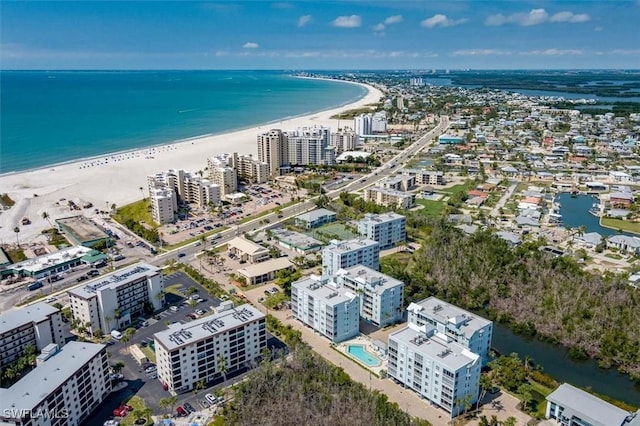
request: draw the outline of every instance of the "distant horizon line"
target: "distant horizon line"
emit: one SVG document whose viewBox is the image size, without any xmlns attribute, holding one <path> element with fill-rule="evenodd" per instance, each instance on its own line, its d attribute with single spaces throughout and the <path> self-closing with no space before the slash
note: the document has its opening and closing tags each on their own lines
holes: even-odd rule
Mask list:
<svg viewBox="0 0 640 426">
<path fill-rule="evenodd" d="M 191 69 L 183 68 L 74 68 L 49 69 L 45 68 L 30 68 L 0 69 L 0 72 L 135 72 L 158 71 L 268 71 L 291 72 L 321 72 L 325 71 L 336 72 L 404 72 L 408 71 L 413 72 L 447 72 L 498 71 L 595 71 L 640 72 L 640 68 L 471 68 L 467 67 L 455 68 L 448 68 L 345 68 L 303 69 L 281 68 L 195 68 Z"/>
</svg>

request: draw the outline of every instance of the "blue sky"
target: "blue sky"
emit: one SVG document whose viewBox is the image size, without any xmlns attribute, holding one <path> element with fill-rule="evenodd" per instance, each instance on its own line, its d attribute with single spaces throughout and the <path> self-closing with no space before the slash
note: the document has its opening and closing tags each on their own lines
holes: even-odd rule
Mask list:
<svg viewBox="0 0 640 426">
<path fill-rule="evenodd" d="M 0 56 L 2 69 L 404 69 L 460 68 L 491 69 L 527 68 L 640 68 L 640 38 L 637 28 L 640 17 L 640 0 L 526 1 L 409 1 L 351 0 L 347 1 L 296 1 L 282 2 L 260 1 L 159 2 L 147 1 L 81 1 L 63 2 L 3 1 L 0 5 Z"/>
</svg>

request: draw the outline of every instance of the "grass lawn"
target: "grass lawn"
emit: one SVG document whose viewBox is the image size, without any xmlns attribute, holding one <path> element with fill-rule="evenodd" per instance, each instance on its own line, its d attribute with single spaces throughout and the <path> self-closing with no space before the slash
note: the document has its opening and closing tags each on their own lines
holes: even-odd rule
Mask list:
<svg viewBox="0 0 640 426">
<path fill-rule="evenodd" d="M 623 258 L 621 255 L 614 253 L 608 253 L 603 256 L 614 259 L 619 260 Z"/>
<path fill-rule="evenodd" d="M 137 222 L 143 222 L 150 226 L 155 227 L 157 226 L 153 220 L 150 202 L 148 199 L 144 199 L 118 208 L 112 217 L 120 223 L 122 223 L 129 218 Z"/>
<path fill-rule="evenodd" d="M 447 188 L 445 188 L 437 192 L 442 192 L 449 193 L 452 195 L 463 192 L 467 192 L 477 185 L 472 181 L 467 181 L 467 182 Z"/>
<path fill-rule="evenodd" d="M 7 256 L 11 261 L 13 263 L 17 263 L 27 259 L 27 258 L 22 249 L 5 249 L 5 252 Z"/>
<path fill-rule="evenodd" d="M 151 362 L 156 363 L 156 359 L 155 352 L 148 346 L 144 347 L 142 347 L 140 348 L 143 353 L 144 353 L 149 360 Z"/>
<path fill-rule="evenodd" d="M 640 223 L 636 222 L 632 222 L 625 220 L 609 218 L 602 218 L 600 224 L 605 227 L 613 229 L 620 230 L 627 232 L 640 234 Z"/>
<path fill-rule="evenodd" d="M 387 261 L 391 259 L 395 259 L 399 261 L 401 263 L 407 266 L 412 257 L 412 253 L 402 252 L 397 252 L 399 253 L 394 253 L 380 258 L 381 262 L 381 263 L 385 263 L 385 261 Z"/>
<path fill-rule="evenodd" d="M 128 414 L 128 415 L 121 420 L 120 425 L 125 426 L 133 425 L 137 417 L 132 414 L 139 410 L 142 411 L 147 408 L 145 403 L 143 399 L 137 396 L 134 396 L 126 403 L 132 407 L 133 407 L 133 411 Z M 148 415 L 146 424 L 152 424 L 151 417 Z"/>
<path fill-rule="evenodd" d="M 420 214 L 425 215 L 431 217 L 439 217 L 441 214 L 445 204 L 443 201 L 426 200 L 422 199 L 417 199 L 416 203 L 424 207 L 421 209 L 417 210 Z"/>
</svg>

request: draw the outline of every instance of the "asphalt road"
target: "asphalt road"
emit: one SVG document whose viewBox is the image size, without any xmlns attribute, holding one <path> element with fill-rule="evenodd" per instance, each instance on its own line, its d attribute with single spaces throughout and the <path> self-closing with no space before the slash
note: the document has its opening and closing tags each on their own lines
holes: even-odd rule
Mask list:
<svg viewBox="0 0 640 426">
<path fill-rule="evenodd" d="M 351 192 L 358 191 L 371 185 L 377 181 L 392 175 L 396 170 L 401 168 L 419 152 L 427 146 L 433 143 L 434 139 L 445 131 L 449 126 L 449 118 L 442 115 L 439 124 L 433 129 L 398 154 L 386 163 L 367 175 L 335 190 L 329 191 L 325 195 L 332 199 L 337 198 L 341 192 Z M 271 213 L 253 220 L 216 234 L 215 239 L 209 238 L 210 243 L 219 246 L 224 244 L 239 235 L 259 229 L 271 228 L 282 222 L 307 211 L 313 210 L 316 206 L 314 198 L 283 208 L 280 213 Z M 177 260 L 182 259 L 190 260 L 204 248 L 197 242 L 190 245 L 156 256 L 150 263 L 161 266 L 168 260 L 173 259 Z M 266 225 L 259 223 L 265 219 L 270 222 Z M 184 253 L 184 257 L 178 258 L 179 253 Z"/>
<path fill-rule="evenodd" d="M 194 312 L 197 308 L 211 312 L 213 308 L 220 305 L 221 300 L 207 294 L 206 289 L 198 284 L 181 271 L 165 276 L 165 286 L 181 285 L 185 293 L 192 285 L 206 301 L 199 304 L 192 308 L 186 304 L 186 298 L 171 294 L 167 295 L 167 306 L 174 305 L 179 307 L 177 313 L 167 309 L 149 320 L 149 326 L 137 328 L 136 332 L 127 344 L 111 339 L 107 350 L 111 354 L 109 358 L 109 364 L 113 365 L 120 361 L 125 365 L 121 372 L 128 387 L 121 390 L 113 392 L 83 424 L 89 426 L 100 424 L 113 417 L 113 410 L 134 395 L 140 396 L 155 413 L 161 413 L 163 409 L 158 406 L 159 399 L 171 396 L 169 392 L 164 390 L 159 380 L 152 378 L 144 372 L 127 351 L 128 346 L 152 341 L 154 334 L 166 329 L 168 324 L 175 322 L 187 323 L 186 314 Z M 205 408 L 205 393 L 212 393 L 217 389 L 234 383 L 243 379 L 249 367 L 227 373 L 226 383 L 223 378 L 209 384 L 208 388 L 195 394 L 191 392 L 179 395 L 176 407 L 188 402 L 197 410 Z M 267 332 L 267 347 L 273 351 L 282 350 L 286 353 L 286 346 L 278 339 Z"/>
</svg>

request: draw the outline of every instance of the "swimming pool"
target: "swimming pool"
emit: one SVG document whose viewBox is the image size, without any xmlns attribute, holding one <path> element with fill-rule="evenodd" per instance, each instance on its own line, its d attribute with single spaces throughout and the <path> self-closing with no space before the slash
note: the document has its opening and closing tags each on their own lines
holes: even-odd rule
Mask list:
<svg viewBox="0 0 640 426">
<path fill-rule="evenodd" d="M 350 355 L 363 363 L 369 367 L 375 367 L 381 365 L 381 360 L 376 356 L 372 354 L 365 349 L 363 345 L 348 345 L 347 350 Z"/>
</svg>

